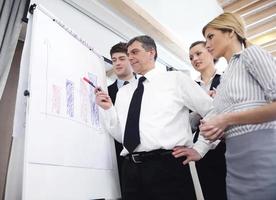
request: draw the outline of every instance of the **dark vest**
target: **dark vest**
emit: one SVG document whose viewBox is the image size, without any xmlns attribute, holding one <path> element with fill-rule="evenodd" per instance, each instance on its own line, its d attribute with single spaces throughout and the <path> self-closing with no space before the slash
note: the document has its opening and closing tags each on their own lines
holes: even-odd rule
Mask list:
<svg viewBox="0 0 276 200">
<path fill-rule="evenodd" d="M 215 149 L 209 151 L 202 159 L 195 163 L 201 185 L 202 191 L 205 199 L 207 200 L 212 199 L 210 200 L 216 199 L 225 200 L 227 199 L 226 194 L 226 185 L 225 181 L 226 175 L 226 163 L 224 153 L 225 155 L 226 146 L 224 141 L 221 141 Z M 216 74 L 211 83 L 210 90 L 217 87 L 220 82 L 220 75 Z M 195 132 L 194 142 L 198 141 L 199 129 Z M 212 180 L 212 183 L 209 182 Z"/>
<path fill-rule="evenodd" d="M 220 83 L 220 79 L 221 75 L 217 74 L 216 74 L 213 79 L 209 90 L 212 90 L 213 88 L 217 88 L 217 87 Z M 199 84 L 200 86 L 200 82 L 195 81 Z"/>
<path fill-rule="evenodd" d="M 217 88 L 217 87 L 220 83 L 220 79 L 221 75 L 217 74 L 216 74 L 213 79 L 210 87 L 209 90 L 212 90 L 213 88 Z M 197 141 L 199 133 L 199 129 L 197 129 L 194 136 L 193 142 L 195 143 Z M 200 86 L 200 82 L 195 81 L 199 84 Z"/>
</svg>

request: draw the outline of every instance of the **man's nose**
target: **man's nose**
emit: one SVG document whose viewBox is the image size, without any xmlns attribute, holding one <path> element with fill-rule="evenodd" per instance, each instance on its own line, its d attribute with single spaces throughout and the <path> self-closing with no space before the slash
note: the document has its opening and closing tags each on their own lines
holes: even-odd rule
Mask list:
<svg viewBox="0 0 276 200">
<path fill-rule="evenodd" d="M 116 66 L 117 66 L 121 63 L 117 60 L 115 61 L 113 61 L 113 65 Z"/>
<path fill-rule="evenodd" d="M 198 56 L 194 56 L 192 60 L 193 64 L 194 63 L 198 60 Z"/>
</svg>

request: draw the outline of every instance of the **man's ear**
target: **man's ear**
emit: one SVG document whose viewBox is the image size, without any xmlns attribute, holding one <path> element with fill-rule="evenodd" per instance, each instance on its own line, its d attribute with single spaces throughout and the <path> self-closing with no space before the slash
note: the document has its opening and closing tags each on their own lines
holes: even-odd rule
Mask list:
<svg viewBox="0 0 276 200">
<path fill-rule="evenodd" d="M 154 59 L 156 52 L 154 48 L 151 48 L 149 52 L 150 52 L 152 58 Z"/>
</svg>

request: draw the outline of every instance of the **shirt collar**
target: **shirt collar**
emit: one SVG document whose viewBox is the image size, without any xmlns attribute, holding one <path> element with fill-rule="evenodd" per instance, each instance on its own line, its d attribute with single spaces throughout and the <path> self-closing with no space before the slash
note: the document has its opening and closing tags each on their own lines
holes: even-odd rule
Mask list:
<svg viewBox="0 0 276 200">
<path fill-rule="evenodd" d="M 234 53 L 230 59 L 229 64 L 230 62 L 230 61 L 236 58 L 239 58 L 242 53 L 243 53 L 244 49 L 242 49 L 242 50 L 236 53 Z"/>
<path fill-rule="evenodd" d="M 239 57 L 242 53 L 244 51 L 239 51 L 241 52 L 234 53 L 232 57 Z"/>
<path fill-rule="evenodd" d="M 161 69 L 157 68 L 159 67 L 154 67 L 154 68 L 147 72 L 144 76 L 144 78 L 145 76 L 147 80 L 150 81 L 158 74 L 160 73 Z"/>
<path fill-rule="evenodd" d="M 125 81 L 126 80 L 117 79 L 117 87 L 120 88 L 122 87 Z M 127 81 L 132 82 L 136 79 L 134 75 L 133 76 L 130 80 Z"/>
<path fill-rule="evenodd" d="M 216 69 L 215 73 L 213 75 L 210 80 L 211 82 L 215 76 L 218 75 L 219 75 L 223 74 Z M 201 80 L 201 75 L 200 75 L 194 80 L 197 82 L 203 83 L 202 78 Z"/>
</svg>

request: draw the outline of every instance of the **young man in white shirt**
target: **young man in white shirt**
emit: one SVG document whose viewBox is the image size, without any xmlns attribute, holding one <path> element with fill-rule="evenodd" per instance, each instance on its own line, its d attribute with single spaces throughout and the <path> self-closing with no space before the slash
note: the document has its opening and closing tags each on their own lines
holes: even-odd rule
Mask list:
<svg viewBox="0 0 276 200">
<path fill-rule="evenodd" d="M 117 93 L 120 88 L 129 83 L 135 80 L 135 77 L 127 55 L 127 43 L 123 43 L 122 42 L 115 44 L 110 50 L 110 54 L 112 62 L 113 68 L 114 73 L 116 74 L 117 78 L 114 82 L 114 83 L 109 86 L 108 87 L 108 93 L 111 99 L 113 104 L 115 104 L 116 98 Z M 123 157 L 119 155 L 123 148 L 122 144 L 118 142 L 115 139 L 115 145 L 117 160 L 120 183 L 121 186 L 121 168 L 123 161 Z"/>
</svg>

